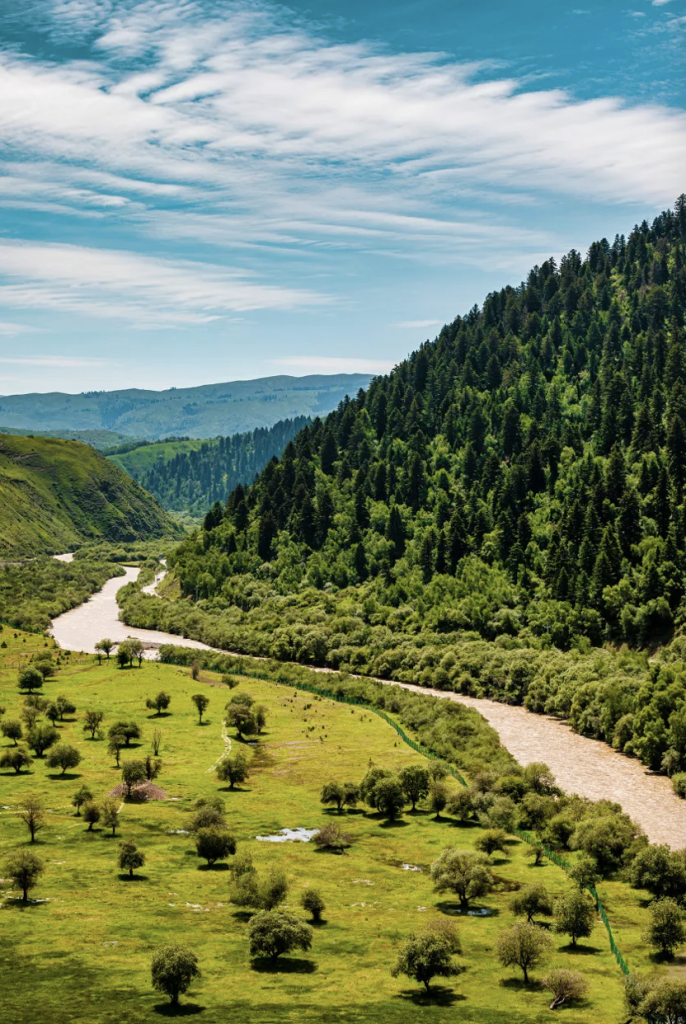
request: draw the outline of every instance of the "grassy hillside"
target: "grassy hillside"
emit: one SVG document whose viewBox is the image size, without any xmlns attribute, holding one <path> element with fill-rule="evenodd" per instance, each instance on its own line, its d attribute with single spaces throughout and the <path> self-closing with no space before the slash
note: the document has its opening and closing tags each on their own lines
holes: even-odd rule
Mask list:
<svg viewBox="0 0 686 1024">
<path fill-rule="evenodd" d="M 156 443 L 147 443 L 137 447 L 125 445 L 107 454 L 108 458 L 135 479 L 169 511 L 186 512 L 201 518 L 215 501 L 221 500 L 240 483 L 249 485 L 272 457 L 280 455 L 288 442 L 310 421 L 305 416 L 277 422 L 271 427 L 203 441 L 186 438 L 172 438 Z"/>
<path fill-rule="evenodd" d="M 178 533 L 178 528 L 150 495 L 95 450 L 79 442 L 54 439 L 0 435 L 0 557 L 9 560 L 35 554 L 63 551 L 88 541 L 99 540 L 122 542 Z"/>
<path fill-rule="evenodd" d="M 428 868 L 448 845 L 471 851 L 484 829 L 443 814 L 438 822 L 423 801 L 394 825 L 362 806 L 341 816 L 318 801 L 323 781 L 362 778 L 371 762 L 393 769 L 428 762 L 399 741 L 394 729 L 373 714 L 252 678 L 241 678 L 237 693 L 249 693 L 267 709 L 267 730 L 248 745 L 222 729 L 222 710 L 230 695 L 215 673 L 203 672 L 196 682 L 187 670 L 151 663 L 121 672 L 111 663 L 61 654 L 58 676 L 45 683 L 46 696 L 64 695 L 77 709 L 58 724 L 60 739 L 76 746 L 84 759 L 63 777 L 36 758 L 28 775 L 4 774 L 0 855 L 31 848 L 46 865 L 30 905 L 22 906 L 10 881 L 0 884 L 4 928 L 0 973 L 3 990 L 11 993 L 3 1014 L 8 1024 L 23 1024 L 27 1019 L 96 1024 L 148 1024 L 167 1015 L 195 1014 L 208 1024 L 271 1024 L 279 1020 L 389 1024 L 476 1022 L 483 1024 L 539 1024 L 551 1018 L 539 968 L 525 987 L 516 968 L 502 969 L 493 955 L 496 936 L 516 921 L 509 906 L 514 892 L 533 881 L 543 883 L 553 897 L 569 890 L 569 878 L 551 863 L 534 868 L 523 843 L 510 838 L 505 852 L 491 858 L 497 886 L 490 895 L 473 901 L 471 914 L 461 913 L 452 896 L 434 892 Z M 289 883 L 288 910 L 305 920 L 299 899 L 308 886 L 320 890 L 327 906 L 309 952 L 284 956 L 275 964 L 250 960 L 248 946 L 249 911 L 231 904 L 229 863 L 210 869 L 197 857 L 188 825 L 195 799 L 218 797 L 225 801 L 228 822 L 241 854 L 250 854 L 258 871 L 284 870 Z M 104 740 L 89 740 L 80 722 L 86 709 L 103 712 L 105 731 L 117 718 L 134 719 L 142 729 L 141 741 L 122 753 L 123 762 L 150 753 L 153 730 L 162 730 L 160 784 L 168 799 L 148 803 L 122 802 L 115 838 L 99 824 L 90 832 L 69 801 L 84 782 L 100 802 L 121 778 Z M 598 919 L 590 936 L 573 949 L 564 935 L 554 935 L 550 966 L 581 970 L 591 985 L 586 999 L 562 1010 L 568 1024 L 613 1024 L 624 1019 L 621 977 Z M 433 996 L 405 977 L 393 978 L 389 972 L 406 937 L 437 918 L 456 925 L 462 947 L 460 977 L 435 980 Z M 617 939 L 634 970 L 654 970 L 640 937 L 648 917 L 644 893 L 612 879 L 600 884 L 601 895 L 611 909 Z M 175 1012 L 150 985 L 150 958 L 155 947 L 180 941 L 198 952 L 202 974 Z M 319 828 L 337 819 L 355 840 L 345 857 L 317 851 L 313 844 L 259 842 L 285 828 Z M 17 659 L 30 655 L 35 638 L 11 637 L 0 666 L 0 696 L 10 718 L 17 718 L 21 703 L 15 684 Z M 250 779 L 232 792 L 212 772 L 228 743 L 251 757 Z M 37 794 L 47 809 L 45 825 L 32 848 L 17 811 L 28 791 Z M 147 860 L 131 880 L 116 868 L 119 841 L 134 841 Z M 168 714 L 156 719 L 145 706 L 145 698 L 163 689 L 172 697 Z M 199 691 L 211 701 L 202 727 L 189 697 Z M 465 708 L 464 720 L 479 716 Z"/>
<path fill-rule="evenodd" d="M 172 560 L 185 602 L 131 598 L 126 620 L 171 629 L 222 646 L 483 694 L 568 717 L 580 732 L 600 738 L 670 774 L 685 766 L 686 639 L 686 196 L 675 208 L 621 236 L 534 268 L 519 288 L 505 288 L 444 327 L 438 336 L 362 394 L 301 433 L 250 489 L 238 488 L 229 498 L 223 515 L 183 543 Z M 672 641 L 661 663 L 642 654 L 592 653 L 603 645 L 651 650 Z"/>
<path fill-rule="evenodd" d="M 369 383 L 370 375 L 354 374 L 294 376 L 284 375 L 253 380 L 228 382 L 188 388 L 173 388 L 166 391 L 151 391 L 136 389 L 108 392 L 92 392 L 75 395 L 58 393 L 0 396 L 0 424 L 26 431 L 112 431 L 149 439 L 158 439 L 172 435 L 205 438 L 228 435 L 271 426 L 279 420 L 301 416 L 326 415 L 347 395 L 352 396 Z"/>
<path fill-rule="evenodd" d="M 20 435 L 25 436 L 28 432 L 35 436 L 59 438 L 80 441 L 94 448 L 104 451 L 127 442 L 129 443 L 143 440 L 132 438 L 128 435 L 106 430 L 42 430 L 26 428 L 22 429 L 4 426 L 0 421 L 0 434 Z"/>
</svg>

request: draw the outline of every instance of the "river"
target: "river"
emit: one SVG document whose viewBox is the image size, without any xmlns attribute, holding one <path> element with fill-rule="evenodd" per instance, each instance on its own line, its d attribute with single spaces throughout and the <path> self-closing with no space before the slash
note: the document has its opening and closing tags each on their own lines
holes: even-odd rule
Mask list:
<svg viewBox="0 0 686 1024">
<path fill-rule="evenodd" d="M 669 779 L 650 772 L 636 760 L 622 755 L 603 743 L 574 733 L 565 723 L 555 718 L 530 713 L 526 709 L 445 691 L 433 690 L 409 684 L 379 680 L 384 683 L 468 705 L 480 712 L 499 734 L 502 743 L 523 765 L 541 760 L 551 767 L 558 783 L 566 792 L 579 794 L 595 800 L 606 798 L 620 803 L 625 811 L 640 824 L 652 842 L 667 843 L 674 849 L 686 848 L 686 802 L 674 795 Z M 146 657 L 156 658 L 158 644 L 170 643 L 198 649 L 213 650 L 207 645 L 171 634 L 128 626 L 119 621 L 116 594 L 119 589 L 138 577 L 139 569 L 126 566 L 125 576 L 110 579 L 101 590 L 82 605 L 53 620 L 52 633 L 62 648 L 93 653 L 98 640 L 108 637 L 117 642 L 133 636 L 152 646 L 145 651 Z M 160 572 L 153 583 L 142 589 L 152 594 L 165 573 Z"/>
</svg>

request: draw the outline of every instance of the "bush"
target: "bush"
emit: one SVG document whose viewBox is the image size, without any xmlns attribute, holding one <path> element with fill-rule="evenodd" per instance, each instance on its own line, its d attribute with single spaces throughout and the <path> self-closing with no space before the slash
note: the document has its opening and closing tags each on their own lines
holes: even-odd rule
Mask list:
<svg viewBox="0 0 686 1024">
<path fill-rule="evenodd" d="M 169 996 L 171 1003 L 175 1006 L 179 1001 L 179 996 L 187 991 L 192 981 L 200 975 L 197 956 L 188 947 L 174 944 L 159 948 L 153 955 L 151 967 L 153 988 Z"/>
<path fill-rule="evenodd" d="M 134 870 L 143 866 L 145 862 L 145 856 L 143 852 L 139 851 L 134 843 L 129 841 L 121 843 L 119 847 L 118 858 L 118 865 L 121 871 L 129 871 L 129 877 L 133 877 Z"/>
<path fill-rule="evenodd" d="M 589 984 L 581 973 L 564 969 L 553 969 L 542 981 L 543 986 L 553 994 L 553 1000 L 550 1005 L 551 1010 L 555 1009 L 563 1003 L 584 998 L 588 990 Z"/>
<path fill-rule="evenodd" d="M 311 838 L 314 845 L 321 849 L 328 850 L 338 853 L 344 853 L 346 848 L 352 844 L 353 838 L 351 834 L 344 832 L 336 822 L 332 822 L 321 829 Z"/>
<path fill-rule="evenodd" d="M 483 832 L 476 840 L 474 844 L 476 850 L 484 853 L 490 857 L 495 851 L 506 852 L 506 848 L 507 834 L 501 829 L 491 829 Z"/>
<path fill-rule="evenodd" d="M 18 746 L 12 749 L 3 751 L 0 755 L 0 769 L 10 769 L 14 770 L 16 774 L 20 774 L 23 768 L 28 769 L 34 763 L 26 747 Z"/>
<path fill-rule="evenodd" d="M 673 790 L 680 798 L 686 798 L 686 772 L 679 772 L 672 775 L 671 781 Z"/>
<path fill-rule="evenodd" d="M 216 828 L 200 828 L 196 834 L 196 848 L 198 856 L 205 859 L 210 867 L 218 861 L 224 859 L 231 854 L 235 854 L 236 848 L 236 840 L 229 832 Z"/>
<path fill-rule="evenodd" d="M 303 908 L 312 915 L 313 920 L 318 923 L 321 919 L 321 916 L 325 909 L 325 903 L 319 891 L 315 889 L 308 888 L 302 893 L 300 902 Z"/>
<path fill-rule="evenodd" d="M 249 926 L 250 952 L 251 958 L 268 957 L 275 962 L 279 956 L 297 949 L 307 952 L 312 946 L 312 928 L 287 911 L 270 910 L 257 913 L 251 920 Z"/>
<path fill-rule="evenodd" d="M 686 866 L 682 855 L 672 852 L 668 846 L 649 846 L 639 852 L 631 864 L 630 873 L 631 884 L 636 888 L 647 889 L 656 899 L 667 896 L 681 899 L 686 893 Z"/>
<path fill-rule="evenodd" d="M 644 938 L 650 945 L 659 950 L 664 957 L 672 957 L 674 950 L 680 946 L 686 939 L 686 931 L 681 911 L 675 900 L 671 898 L 664 898 L 654 902 L 649 908 L 650 916 L 650 922 L 645 934 Z"/>
</svg>

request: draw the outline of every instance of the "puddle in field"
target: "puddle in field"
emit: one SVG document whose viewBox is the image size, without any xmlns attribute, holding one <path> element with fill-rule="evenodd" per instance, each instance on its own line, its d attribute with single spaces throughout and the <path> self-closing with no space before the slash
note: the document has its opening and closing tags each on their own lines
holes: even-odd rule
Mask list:
<svg viewBox="0 0 686 1024">
<path fill-rule="evenodd" d="M 401 864 L 401 869 L 405 871 L 421 872 L 422 868 L 416 865 L 406 863 Z"/>
<path fill-rule="evenodd" d="M 256 840 L 278 843 L 292 842 L 294 841 L 309 842 L 311 838 L 319 832 L 319 829 L 312 829 L 300 828 L 292 829 L 286 828 L 281 830 L 278 834 L 270 836 L 256 836 Z"/>
</svg>

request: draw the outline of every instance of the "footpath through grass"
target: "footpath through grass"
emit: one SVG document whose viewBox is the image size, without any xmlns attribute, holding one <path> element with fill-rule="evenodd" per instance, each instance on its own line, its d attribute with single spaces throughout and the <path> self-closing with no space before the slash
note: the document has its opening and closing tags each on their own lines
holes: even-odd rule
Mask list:
<svg viewBox="0 0 686 1024">
<path fill-rule="evenodd" d="M 284 828 L 318 828 L 338 815 L 319 804 L 319 792 L 325 780 L 360 781 L 371 761 L 393 768 L 422 760 L 378 716 L 266 682 L 243 678 L 240 687 L 268 707 L 268 727 L 257 746 L 244 745 L 253 758 L 250 780 L 233 793 L 210 770 L 224 752 L 222 712 L 230 693 L 211 672 L 193 682 L 188 670 L 154 663 L 122 672 L 111 662 L 98 667 L 92 659 L 63 655 L 59 675 L 45 683 L 45 696 L 66 695 L 77 707 L 77 715 L 60 726 L 61 737 L 77 746 L 84 757 L 78 769 L 60 778 L 37 759 L 28 775 L 0 774 L 0 866 L 8 852 L 26 844 L 29 835 L 15 811 L 27 792 L 39 793 L 50 813 L 34 847 L 47 869 L 33 895 L 37 901 L 23 906 L 9 882 L 0 884 L 0 976 L 5 1024 L 33 1021 L 138 1024 L 170 1014 L 170 1008 L 150 986 L 150 956 L 156 946 L 178 940 L 197 951 L 203 974 L 177 1010 L 205 1022 L 340 1021 L 409 1024 L 418 1018 L 439 1024 L 453 1020 L 508 1024 L 549 1020 L 549 996 L 540 988 L 540 969 L 526 988 L 513 971 L 501 969 L 492 954 L 498 930 L 514 922 L 508 903 L 518 885 L 542 880 L 555 896 L 570 885 L 563 871 L 552 865 L 532 867 L 524 843 L 512 841 L 506 857 L 494 856 L 498 890 L 477 905 L 475 916 L 459 916 L 456 905 L 433 892 L 427 870 L 446 845 L 471 848 L 481 829 L 433 819 L 423 808 L 392 825 L 362 810 L 344 815 L 345 827 L 356 839 L 345 857 L 320 852 L 311 844 L 258 842 Z M 276 967 L 250 967 L 247 936 L 249 915 L 230 905 L 228 867 L 204 868 L 186 831 L 193 800 L 219 793 L 226 801 L 228 821 L 241 849 L 249 849 L 259 870 L 274 865 L 288 872 L 290 909 L 305 917 L 298 900 L 306 885 L 321 889 L 327 908 L 309 954 L 282 958 Z M 132 882 L 121 876 L 115 864 L 119 838 L 97 827 L 90 834 L 70 804 L 74 791 L 86 781 L 100 800 L 121 780 L 104 740 L 87 740 L 80 720 L 85 709 L 103 710 L 105 728 L 118 718 L 136 719 L 144 732 L 139 746 L 123 754 L 124 758 L 150 753 L 153 728 L 161 728 L 163 771 L 157 782 L 168 792 L 168 800 L 123 806 L 118 832 L 146 853 L 146 865 Z M 582 970 L 592 984 L 587 1001 L 561 1011 L 567 1024 L 615 1024 L 624 1019 L 621 976 L 608 947 L 602 924 L 572 953 L 565 937 L 556 937 L 554 965 Z M 399 946 L 407 935 L 443 913 L 458 923 L 466 973 L 439 985 L 428 999 L 416 984 L 389 975 Z M 639 894 L 618 883 L 605 883 L 600 890 L 618 940 L 633 970 L 649 964 L 640 936 L 647 917 Z M 0 703 L 16 718 L 22 702 L 15 683 L 19 657 L 43 646 L 44 639 L 3 630 L 8 647 L 0 651 Z M 170 714 L 156 719 L 145 707 L 145 699 L 163 689 L 172 695 Z M 201 727 L 189 696 L 202 690 L 211 698 L 206 720 Z"/>
</svg>

